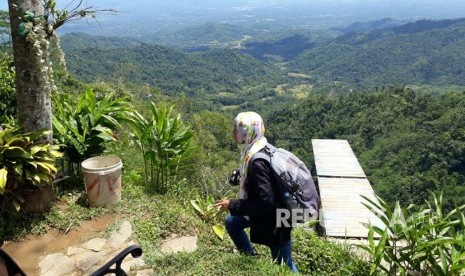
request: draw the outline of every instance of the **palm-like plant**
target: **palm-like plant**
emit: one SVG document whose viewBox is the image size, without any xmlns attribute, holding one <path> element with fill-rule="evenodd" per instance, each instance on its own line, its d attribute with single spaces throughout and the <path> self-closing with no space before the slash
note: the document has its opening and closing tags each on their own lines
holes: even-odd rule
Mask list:
<svg viewBox="0 0 465 276">
<path fill-rule="evenodd" d="M 92 90 L 88 89 L 80 98 L 76 107 L 66 95 L 61 94 L 53 99 L 54 105 L 53 123 L 54 133 L 54 137 L 58 144 L 62 145 L 70 164 L 70 175 L 75 175 L 74 167 L 85 159 L 93 156 L 100 155 L 105 151 L 107 142 L 118 140 L 114 131 L 121 128 L 120 123 L 128 118 L 128 114 L 132 109 L 131 105 L 122 99 L 113 99 L 111 94 L 106 94 L 102 99 L 98 100 Z"/>
<path fill-rule="evenodd" d="M 155 186 L 155 190 L 160 193 L 166 193 L 170 177 L 176 175 L 181 158 L 186 154 L 190 142 L 193 136 L 193 132 L 181 120 L 180 113 L 176 116 L 172 115 L 172 108 L 169 109 L 164 107 L 159 110 L 152 101 L 150 108 L 151 117 L 148 120 L 137 112 L 132 113 L 130 126 L 131 125 L 133 132 L 133 140 L 139 148 L 144 156 L 145 174 L 146 181 Z"/>
<path fill-rule="evenodd" d="M 412 205 L 406 209 L 402 209 L 397 201 L 394 209 L 378 197 L 379 203 L 365 197 L 367 207 L 380 218 L 383 223 L 384 228 L 369 225 L 369 244 L 359 246 L 371 255 L 373 259 L 371 273 L 376 274 L 381 270 L 390 275 L 462 275 L 465 268 L 465 217 L 463 213 L 465 205 L 459 207 L 447 213 L 443 213 L 443 201 L 442 194 L 438 197 L 430 192 L 432 197 L 432 203 L 427 202 L 426 206 L 422 207 L 417 211 L 412 211 L 416 208 Z M 381 238 L 376 242 L 374 238 L 376 232 Z"/>
</svg>

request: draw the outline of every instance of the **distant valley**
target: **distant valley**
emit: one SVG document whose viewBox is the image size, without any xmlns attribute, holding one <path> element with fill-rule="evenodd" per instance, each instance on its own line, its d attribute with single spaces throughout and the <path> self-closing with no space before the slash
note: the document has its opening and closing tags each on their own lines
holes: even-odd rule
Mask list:
<svg viewBox="0 0 465 276">
<path fill-rule="evenodd" d="M 242 28 L 227 24 L 210 23 L 197 27 L 192 27 L 174 34 L 178 42 L 196 39 L 199 47 L 195 49 L 190 45 L 184 48 L 147 43 L 130 38 L 99 37 L 82 34 L 70 34 L 63 36 L 62 43 L 70 71 L 83 80 L 90 81 L 97 79 L 110 80 L 122 80 L 138 83 L 146 83 L 159 88 L 164 93 L 172 95 L 179 93 L 211 99 L 223 105 L 244 104 L 244 98 L 257 99 L 278 96 L 297 89 L 304 93 L 319 91 L 346 92 L 358 90 L 363 91 L 396 84 L 420 88 L 426 86 L 431 90 L 460 89 L 465 86 L 465 57 L 463 53 L 465 46 L 465 19 L 435 21 L 426 20 L 390 27 L 393 22 L 389 20 L 386 28 L 378 28 L 379 24 L 372 24 L 374 30 L 363 32 L 350 32 L 337 36 L 329 32 L 308 32 L 296 31 L 289 33 L 284 32 L 267 36 L 257 30 L 251 33 Z M 220 92 L 234 93 L 224 98 Z M 252 34 L 242 42 L 244 33 Z M 215 40 L 218 44 L 208 44 Z"/>
</svg>

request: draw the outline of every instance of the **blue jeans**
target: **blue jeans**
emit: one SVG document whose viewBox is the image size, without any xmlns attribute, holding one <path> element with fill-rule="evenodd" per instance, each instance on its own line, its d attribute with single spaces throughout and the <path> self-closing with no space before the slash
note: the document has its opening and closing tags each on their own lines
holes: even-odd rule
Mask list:
<svg viewBox="0 0 465 276">
<path fill-rule="evenodd" d="M 228 215 L 225 220 L 225 227 L 228 233 L 233 241 L 239 252 L 250 255 L 255 255 L 254 251 L 247 235 L 244 229 L 250 226 L 250 222 L 245 218 L 241 216 L 234 216 Z M 287 243 L 282 246 L 275 246 L 277 247 L 270 246 L 271 253 L 273 260 L 277 261 L 278 264 L 285 262 L 286 264 L 293 272 L 298 273 L 298 271 L 292 259 L 291 252 L 291 239 Z"/>
</svg>

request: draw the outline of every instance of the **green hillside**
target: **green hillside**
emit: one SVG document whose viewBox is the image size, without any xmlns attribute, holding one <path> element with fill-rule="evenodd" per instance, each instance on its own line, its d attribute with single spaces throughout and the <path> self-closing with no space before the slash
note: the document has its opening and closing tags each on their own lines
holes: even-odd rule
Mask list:
<svg viewBox="0 0 465 276">
<path fill-rule="evenodd" d="M 249 54 L 259 59 L 267 59 L 265 58 L 273 59 L 279 61 L 288 59 L 293 58 L 305 50 L 315 47 L 315 43 L 311 41 L 308 37 L 298 34 L 294 34 L 296 35 L 289 36 L 276 41 L 252 42 L 246 43 L 244 52 Z"/>
<path fill-rule="evenodd" d="M 365 32 L 378 29 L 385 29 L 399 25 L 400 23 L 391 18 L 384 18 L 378 20 L 366 22 L 354 22 L 347 26 L 334 27 L 333 30 L 338 31 L 344 33 L 361 32 Z"/>
<path fill-rule="evenodd" d="M 315 76 L 323 81 L 338 81 L 359 87 L 366 88 L 396 83 L 401 84 L 461 85 L 465 85 L 465 57 L 462 52 L 465 47 L 465 19 L 451 21 L 421 21 L 381 31 L 375 31 L 367 33 L 353 33 L 339 37 L 327 45 L 308 50 L 298 57 L 292 62 L 291 67 L 299 72 Z"/>
<path fill-rule="evenodd" d="M 121 48 L 125 48 L 138 46 L 143 43 L 132 38 L 97 36 L 93 36 L 88 34 L 82 33 L 71 33 L 73 34 L 68 34 L 62 37 L 60 43 L 61 47 L 69 52 L 74 51 L 78 51 L 85 48 L 115 49 Z"/>
<path fill-rule="evenodd" d="M 425 87 L 433 91 L 443 91 L 453 86 L 465 87 L 465 57 L 462 52 L 465 47 L 465 19 L 433 21 L 424 20 L 390 28 L 363 33 L 349 33 L 330 40 L 331 33 L 319 33 L 305 34 L 297 30 L 286 33 L 265 35 L 256 30 L 255 35 L 244 39 L 243 35 L 254 32 L 232 25 L 212 23 L 172 33 L 172 41 L 184 48 L 190 40 L 190 50 L 196 49 L 203 51 L 191 52 L 168 46 L 149 44 L 123 38 L 98 37 L 80 34 L 65 35 L 62 39 L 62 44 L 67 57 L 68 69 L 83 81 L 101 80 L 118 80 L 151 85 L 170 95 L 184 93 L 228 105 L 238 106 L 254 99 L 262 99 L 281 92 L 279 87 L 286 87 L 290 91 L 300 90 L 301 85 L 312 87 L 303 93 L 314 91 L 327 92 L 345 92 L 356 90 L 368 91 L 395 84 Z"/>
<path fill-rule="evenodd" d="M 311 155 L 311 139 L 347 139 L 352 147 L 375 190 L 384 199 L 393 204 L 397 199 L 405 206 L 411 203 L 422 204 L 428 197 L 427 190 L 439 191 L 443 189 L 446 206 L 450 209 L 465 203 L 463 195 L 465 191 L 465 93 L 448 93 L 441 96 L 424 95 L 408 89 L 392 88 L 384 91 L 369 93 L 355 93 L 333 97 L 326 95 L 312 97 L 296 105 L 276 111 L 267 116 L 270 140 L 281 146 L 292 150 L 306 159 L 309 164 L 314 161 Z"/>
<path fill-rule="evenodd" d="M 214 22 L 210 22 L 202 25 L 196 25 L 174 31 L 168 31 L 158 32 L 149 42 L 166 45 L 170 45 L 191 50 L 206 50 L 210 48 L 214 48 L 232 46 L 238 41 L 240 41 L 245 36 L 254 36 L 260 32 L 254 29 L 230 24 L 223 24 Z"/>
<path fill-rule="evenodd" d="M 222 92 L 240 92 L 243 86 L 252 87 L 264 84 L 271 85 L 281 82 L 282 74 L 278 68 L 259 61 L 249 56 L 233 50 L 219 49 L 201 53 L 187 53 L 173 48 L 157 45 L 138 43 L 134 45 L 125 45 L 126 40 L 117 40 L 81 35 L 67 35 L 62 38 L 64 50 L 66 54 L 68 69 L 80 79 L 84 81 L 90 81 L 101 79 L 110 81 L 115 80 L 122 80 L 138 84 L 147 84 L 157 87 L 167 94 L 171 95 L 182 93 L 193 96 L 205 96 Z"/>
</svg>

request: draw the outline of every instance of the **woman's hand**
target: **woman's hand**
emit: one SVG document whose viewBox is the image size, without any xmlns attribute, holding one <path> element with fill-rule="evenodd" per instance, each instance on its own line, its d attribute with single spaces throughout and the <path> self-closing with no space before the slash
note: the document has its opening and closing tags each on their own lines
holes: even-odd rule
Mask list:
<svg viewBox="0 0 465 276">
<path fill-rule="evenodd" d="M 220 207 L 220 210 L 223 211 L 228 211 L 229 209 L 229 200 L 227 199 L 220 199 L 222 200 L 217 200 L 214 205 L 216 207 Z"/>
</svg>

